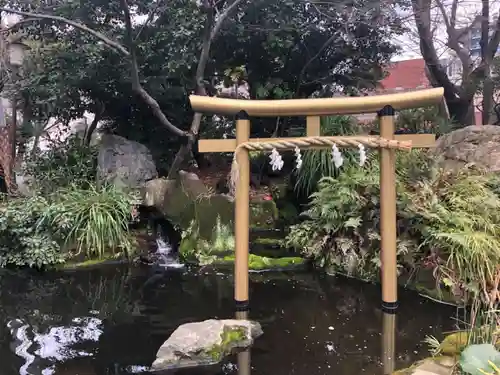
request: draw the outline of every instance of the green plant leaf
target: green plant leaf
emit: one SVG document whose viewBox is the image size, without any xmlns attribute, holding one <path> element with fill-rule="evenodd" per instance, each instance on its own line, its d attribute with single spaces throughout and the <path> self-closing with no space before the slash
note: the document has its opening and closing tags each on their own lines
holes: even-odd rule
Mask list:
<svg viewBox="0 0 500 375">
<path fill-rule="evenodd" d="M 490 361 L 497 366 L 500 366 L 500 353 L 492 344 L 479 344 L 477 345 L 472 345 L 466 348 L 461 354 L 460 363 L 461 368 L 466 374 L 475 375 L 484 375 L 484 372 L 479 371 L 482 369 L 487 372 L 492 370 L 492 369 L 488 362 Z"/>
</svg>

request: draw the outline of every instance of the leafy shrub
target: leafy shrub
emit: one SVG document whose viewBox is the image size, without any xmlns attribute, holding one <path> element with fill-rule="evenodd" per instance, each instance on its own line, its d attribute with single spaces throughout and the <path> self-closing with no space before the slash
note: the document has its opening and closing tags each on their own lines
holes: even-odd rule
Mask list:
<svg viewBox="0 0 500 375">
<path fill-rule="evenodd" d="M 0 208 L 0 267 L 11 266 L 21 267 L 25 266 L 37 268 L 42 268 L 64 262 L 64 257 L 60 251 L 57 236 L 47 227 L 43 227 L 39 225 L 40 218 L 49 205 L 48 201 L 41 197 L 36 196 L 23 199 L 11 200 L 4 204 Z"/>
<path fill-rule="evenodd" d="M 85 190 L 73 186 L 58 191 L 47 198 L 37 196 L 6 201 L 0 208 L 0 267 L 11 265 L 20 267 L 25 266 L 36 268 L 43 268 L 64 262 L 66 258 L 83 253 L 88 258 L 102 257 L 106 253 L 122 248 L 128 256 L 132 250 L 132 242 L 128 230 L 128 225 L 131 209 L 131 197 L 111 187 L 105 187 L 98 189 L 91 187 Z"/>
<path fill-rule="evenodd" d="M 418 133 L 428 133 L 435 134 L 438 136 L 450 132 L 453 128 L 452 122 L 444 117 L 440 116 L 438 108 L 434 106 L 430 107 L 411 109 L 407 109 L 399 112 L 396 121 L 396 128 L 405 133 L 409 133 L 413 134 Z"/>
<path fill-rule="evenodd" d="M 74 134 L 63 141 L 51 146 L 49 150 L 32 154 L 26 160 L 23 170 L 24 174 L 31 177 L 30 185 L 33 189 L 42 193 L 47 194 L 54 192 L 59 188 L 69 186 L 70 184 L 81 188 L 87 188 L 95 182 L 97 166 L 97 155 L 98 151 L 96 147 L 84 145 L 81 138 Z"/>
<path fill-rule="evenodd" d="M 125 193 L 111 186 L 105 186 L 98 188 L 91 184 L 88 189 L 81 189 L 75 186 L 62 189 L 52 196 L 52 202 L 44 211 L 39 222 L 40 226 L 53 228 L 58 237 L 65 238 L 64 243 L 66 247 L 75 248 L 78 254 L 85 253 L 87 257 L 103 257 L 109 250 L 122 249 L 129 255 L 132 250 L 132 244 L 128 229 L 128 224 L 131 217 L 132 197 Z"/>
<path fill-rule="evenodd" d="M 464 373 L 472 375 L 493 375 L 500 374 L 500 353 L 492 344 L 477 344 L 475 345 L 471 345 L 462 352 L 460 360 L 460 367 Z"/>
<path fill-rule="evenodd" d="M 466 168 L 456 172 L 442 171 L 433 178 L 415 183 L 407 188 L 405 216 L 412 228 L 419 228 L 412 234 L 420 236 L 421 246 L 428 250 L 437 275 L 446 285 L 475 293 L 485 291 L 493 284 L 497 266 L 500 262 L 500 199 L 489 187 L 491 180 L 489 175 L 481 171 Z"/>
<path fill-rule="evenodd" d="M 300 224 L 293 226 L 286 242 L 287 245 L 303 251 L 306 256 L 316 259 L 319 265 L 338 271 L 369 280 L 377 275 L 380 264 L 379 253 L 380 244 L 379 227 L 380 210 L 379 199 L 380 194 L 379 179 L 379 165 L 374 153 L 369 153 L 366 166 L 362 169 L 354 163 L 346 163 L 342 170 L 337 178 L 327 177 L 320 180 L 318 191 L 311 196 L 311 203 L 308 210 L 302 214 L 309 219 Z M 402 257 L 408 253 L 409 241 L 400 237 L 398 252 Z"/>
<path fill-rule="evenodd" d="M 500 262 L 500 199 L 491 188 L 491 177 L 479 170 L 467 169 L 456 172 L 438 170 L 431 159 L 424 152 L 415 151 L 408 155 L 398 154 L 397 163 L 397 186 L 398 198 L 397 207 L 398 253 L 400 266 L 407 268 L 432 267 L 438 282 L 451 287 L 453 291 L 488 291 L 494 283 L 496 267 Z M 362 169 L 353 163 L 347 163 L 337 178 L 326 177 L 319 182 L 319 192 L 313 194 L 309 209 L 305 214 L 308 220 L 293 227 L 287 241 L 290 246 L 297 248 L 323 265 L 362 277 L 376 277 L 380 263 L 379 258 L 379 170 L 378 161 L 372 153 L 366 166 Z"/>
</svg>

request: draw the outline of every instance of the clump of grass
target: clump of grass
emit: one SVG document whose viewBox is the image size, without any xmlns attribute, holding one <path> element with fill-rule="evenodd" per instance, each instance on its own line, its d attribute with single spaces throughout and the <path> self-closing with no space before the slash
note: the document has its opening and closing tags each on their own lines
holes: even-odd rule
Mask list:
<svg viewBox="0 0 500 375">
<path fill-rule="evenodd" d="M 333 163 L 330 149 L 325 149 L 321 150 L 311 150 L 303 152 L 302 161 L 302 166 L 297 172 L 297 177 L 295 187 L 297 191 L 308 195 L 312 193 L 316 187 L 320 179 L 325 176 L 334 176 L 335 168 Z M 326 136 L 347 135 L 352 135 L 359 134 L 359 127 L 353 117 L 347 116 L 330 116 L 322 119 L 321 130 L 322 135 Z M 348 157 L 352 152 L 343 149 L 343 155 Z"/>
<path fill-rule="evenodd" d="M 38 225 L 50 225 L 61 236 L 68 247 L 74 246 L 77 254 L 84 253 L 87 258 L 103 258 L 107 252 L 122 249 L 128 255 L 132 254 L 132 240 L 128 228 L 131 212 L 132 196 L 111 186 L 96 187 L 91 185 L 87 190 L 72 186 L 59 190 L 54 194 L 52 203 L 43 214 Z"/>
</svg>

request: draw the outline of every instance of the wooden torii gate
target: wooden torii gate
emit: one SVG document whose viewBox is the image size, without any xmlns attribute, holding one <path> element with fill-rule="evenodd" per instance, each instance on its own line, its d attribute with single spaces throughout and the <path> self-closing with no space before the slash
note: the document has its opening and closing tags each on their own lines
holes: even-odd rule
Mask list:
<svg viewBox="0 0 500 375">
<path fill-rule="evenodd" d="M 397 237 L 396 214 L 395 157 L 395 149 L 426 148 L 434 146 L 435 136 L 431 134 L 413 134 L 395 135 L 394 117 L 397 110 L 442 104 L 444 91 L 443 87 L 423 90 L 385 95 L 361 97 L 278 100 L 250 100 L 228 99 L 193 95 L 189 97 L 194 112 L 236 116 L 236 139 L 199 140 L 199 152 L 233 152 L 237 171 L 235 195 L 235 300 L 237 310 L 246 311 L 249 305 L 248 276 L 249 242 L 249 195 L 250 179 L 249 150 L 281 150 L 294 149 L 297 145 L 300 149 L 327 148 L 335 144 L 341 147 L 355 147 L 361 144 L 365 146 L 380 149 L 380 195 L 381 217 L 380 221 L 382 278 L 382 309 L 390 314 L 396 311 L 398 302 L 397 291 L 397 276 L 396 245 Z M 361 136 L 321 137 L 320 132 L 320 116 L 357 114 L 377 113 L 380 121 L 380 136 Z M 252 116 L 265 117 L 306 116 L 307 136 L 298 138 L 258 138 L 250 139 L 250 120 Z"/>
</svg>

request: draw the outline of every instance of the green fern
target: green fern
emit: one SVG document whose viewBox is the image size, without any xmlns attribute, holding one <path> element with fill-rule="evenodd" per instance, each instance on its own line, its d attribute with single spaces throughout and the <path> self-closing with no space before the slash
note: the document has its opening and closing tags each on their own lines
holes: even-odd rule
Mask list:
<svg viewBox="0 0 500 375">
<path fill-rule="evenodd" d="M 424 151 L 414 151 L 410 153 L 397 153 L 397 172 L 398 258 L 401 266 L 414 267 L 430 254 L 436 259 L 436 272 L 437 282 L 447 281 L 446 285 L 453 288 L 484 290 L 492 283 L 495 270 L 500 261 L 500 204 L 498 179 L 480 170 L 468 168 L 455 172 L 445 171 L 438 168 L 432 159 Z M 380 240 L 372 233 L 378 233 L 380 213 L 379 163 L 375 153 L 371 153 L 363 169 L 352 162 L 346 163 L 338 177 L 327 176 L 319 180 L 317 191 L 311 195 L 310 205 L 304 214 L 308 220 L 292 228 L 287 243 L 327 266 L 331 263 L 342 270 L 342 258 L 354 253 L 360 259 L 370 257 L 373 261 L 358 261 L 358 267 L 373 267 L 367 271 L 359 269 L 359 273 L 369 272 L 374 277 L 378 274 Z M 346 238 L 352 240 L 341 246 L 334 238 Z M 346 251 L 345 244 L 349 243 L 350 248 Z"/>
</svg>

